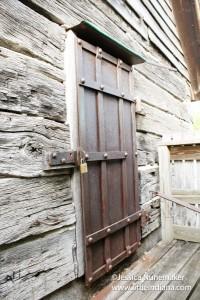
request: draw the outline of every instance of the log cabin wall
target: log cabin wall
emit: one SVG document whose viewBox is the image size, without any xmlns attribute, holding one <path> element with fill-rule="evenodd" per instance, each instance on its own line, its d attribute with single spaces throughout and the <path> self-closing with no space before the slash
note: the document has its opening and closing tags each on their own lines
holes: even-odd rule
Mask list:
<svg viewBox="0 0 200 300">
<path fill-rule="evenodd" d="M 135 97 L 141 100 L 141 106 L 137 115 L 137 127 L 138 159 L 140 179 L 140 199 L 142 207 L 150 212 L 151 220 L 143 229 L 143 238 L 153 234 L 160 225 L 159 199 L 152 197 L 151 191 L 159 188 L 158 171 L 157 143 L 163 134 L 184 130 L 190 127 L 191 123 L 183 102 L 190 99 L 190 91 L 187 72 L 170 5 L 167 0 L 150 1 L 144 0 L 125 1 L 77 0 L 1 0 L 0 5 L 0 123 L 0 232 L 0 298 L 13 299 L 40 299 L 83 274 L 83 265 L 77 262 L 76 217 L 69 174 L 65 171 L 43 173 L 44 152 L 70 149 L 69 127 L 66 123 L 66 111 L 64 78 L 64 59 L 65 29 L 77 24 L 84 19 L 88 19 L 105 31 L 142 54 L 147 59 L 155 64 L 146 63 L 134 67 Z M 156 235 L 155 242 L 160 239 L 159 230 Z"/>
</svg>

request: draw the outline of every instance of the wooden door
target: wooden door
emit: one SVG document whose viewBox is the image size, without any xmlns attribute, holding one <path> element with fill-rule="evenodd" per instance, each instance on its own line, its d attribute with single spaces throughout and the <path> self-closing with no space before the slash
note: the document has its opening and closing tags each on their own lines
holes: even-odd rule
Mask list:
<svg viewBox="0 0 200 300">
<path fill-rule="evenodd" d="M 106 53 L 100 48 L 78 39 L 77 46 L 78 111 L 79 145 L 80 158 L 88 163 L 88 173 L 81 174 L 81 191 L 83 215 L 85 253 L 85 270 L 86 284 L 88 285 L 110 270 L 121 261 L 132 254 L 137 248 L 140 241 L 140 216 L 138 196 L 138 178 L 135 137 L 136 130 L 135 125 L 135 105 L 131 91 L 131 68 L 120 60 Z"/>
</svg>

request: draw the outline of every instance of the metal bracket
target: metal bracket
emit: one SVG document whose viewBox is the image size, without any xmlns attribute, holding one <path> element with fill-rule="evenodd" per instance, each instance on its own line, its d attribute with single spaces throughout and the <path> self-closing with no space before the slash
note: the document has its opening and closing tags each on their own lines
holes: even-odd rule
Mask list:
<svg viewBox="0 0 200 300">
<path fill-rule="evenodd" d="M 149 212 L 148 212 L 144 210 L 142 210 L 141 217 L 141 226 L 143 229 L 150 220 L 150 217 Z"/>
<path fill-rule="evenodd" d="M 45 166 L 44 170 L 60 169 L 67 168 L 72 168 L 76 167 L 77 163 L 77 152 L 72 150 L 69 151 L 57 152 L 56 151 L 51 153 L 46 156 L 45 161 Z"/>
</svg>

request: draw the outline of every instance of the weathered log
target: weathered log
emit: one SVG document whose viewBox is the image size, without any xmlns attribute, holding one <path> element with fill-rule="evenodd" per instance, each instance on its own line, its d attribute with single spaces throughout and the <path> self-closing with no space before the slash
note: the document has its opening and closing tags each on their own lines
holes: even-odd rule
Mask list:
<svg viewBox="0 0 200 300">
<path fill-rule="evenodd" d="M 159 187 L 159 180 L 158 165 L 151 166 L 147 165 L 149 166 L 139 167 L 140 186 L 140 200 L 141 204 L 145 204 L 143 203 L 150 201 L 152 198 L 152 191 L 158 191 Z"/>
<path fill-rule="evenodd" d="M 9 50 L 5 48 L 0 47 L 0 109 L 15 112 L 22 112 L 33 115 L 37 115 L 65 122 L 65 102 L 63 78 L 64 76 L 62 71 L 52 65 L 24 55 Z"/>
<path fill-rule="evenodd" d="M 151 133 L 155 134 L 160 135 L 160 136 L 165 134 L 170 133 L 176 129 L 177 132 L 185 131 L 190 129 L 192 125 L 190 122 L 187 122 L 181 119 L 179 119 L 172 114 L 166 113 L 166 112 L 145 103 L 143 103 L 144 110 L 145 114 L 145 116 L 139 115 L 137 115 L 137 130 L 139 131 Z"/>
<path fill-rule="evenodd" d="M 33 236 L 75 223 L 75 214 L 73 205 L 70 184 L 70 176 L 52 176 L 54 177 L 26 179 L 14 178 L 4 178 L 0 179 L 0 188 L 1 192 L 0 197 L 0 245 L 4 244 L 8 244 L 29 236 Z"/>
<path fill-rule="evenodd" d="M 52 151 L 60 151 L 69 148 L 70 139 L 69 138 L 69 130 L 68 126 L 57 122 L 41 118 L 42 117 L 32 117 L 24 115 L 0 112 L 0 129 L 1 133 L 0 140 L 0 175 L 5 176 L 32 177 L 47 175 L 43 172 L 44 164 L 45 154 Z"/>
<path fill-rule="evenodd" d="M 44 11 L 47 16 L 51 19 L 59 24 L 65 24 L 66 29 L 76 25 L 84 19 L 90 20 L 92 22 L 97 25 L 103 30 L 107 32 L 123 42 L 137 51 L 142 49 L 141 45 L 132 37 L 136 35 L 133 30 L 129 31 L 129 37 L 125 33 L 128 29 L 129 26 L 126 26 L 126 24 L 121 22 L 121 20 L 117 23 L 114 17 L 113 9 L 106 4 L 102 1 L 95 1 L 83 0 L 79 1 L 69 0 L 68 1 L 62 0 L 57 1 L 45 0 L 47 1 L 39 0 L 27 0 L 27 5 L 32 5 Z M 141 30 L 145 31 L 146 27 L 143 30 L 143 26 L 144 25 L 140 24 L 140 31 Z M 140 23 L 140 19 L 135 17 L 136 22 Z"/>
<path fill-rule="evenodd" d="M 135 96 L 141 99 L 146 103 L 150 105 L 154 106 L 167 112 L 168 113 L 172 114 L 176 117 L 186 121 L 190 123 L 190 119 L 185 105 L 172 95 L 168 92 L 163 89 L 156 84 L 147 79 L 147 78 L 138 72 L 137 71 L 134 77 L 136 79 L 134 80 L 135 84 L 134 86 L 135 88 L 134 92 Z"/>
<path fill-rule="evenodd" d="M 137 142 L 138 162 L 138 166 L 153 165 L 158 162 L 157 144 L 158 144 L 160 137 L 152 134 L 150 134 L 141 132 L 137 132 L 136 134 Z"/>
<path fill-rule="evenodd" d="M 23 4 L 17 0 L 2 0 L 0 3 L 0 17 L 1 21 L 0 32 L 0 46 L 6 47 L 11 49 L 17 52 L 20 52 L 25 54 L 48 62 L 63 69 L 64 66 L 63 61 L 63 57 L 62 53 L 64 49 L 64 29 L 58 25 L 50 21 L 46 18 Z"/>
<path fill-rule="evenodd" d="M 76 277 L 74 266 L 75 258 L 75 253 L 73 249 L 75 238 L 75 231 L 73 226 L 67 229 L 63 229 L 39 238 L 35 240 L 29 241 L 1 251 L 0 256 L 0 299 L 17 300 L 21 300 L 40 299 L 72 280 Z"/>
</svg>

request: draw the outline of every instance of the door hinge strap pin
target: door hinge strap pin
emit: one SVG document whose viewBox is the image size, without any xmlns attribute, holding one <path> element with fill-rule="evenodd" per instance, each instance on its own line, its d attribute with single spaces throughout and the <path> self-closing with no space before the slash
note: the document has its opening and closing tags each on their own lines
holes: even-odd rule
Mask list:
<svg viewBox="0 0 200 300">
<path fill-rule="evenodd" d="M 88 239 L 88 242 L 92 242 L 93 240 L 92 236 L 91 238 L 90 236 Z"/>
</svg>

